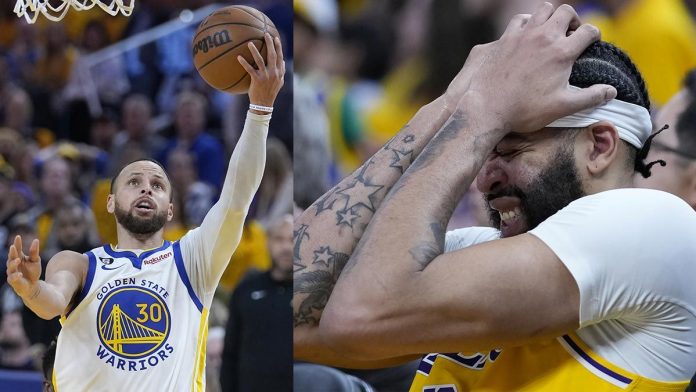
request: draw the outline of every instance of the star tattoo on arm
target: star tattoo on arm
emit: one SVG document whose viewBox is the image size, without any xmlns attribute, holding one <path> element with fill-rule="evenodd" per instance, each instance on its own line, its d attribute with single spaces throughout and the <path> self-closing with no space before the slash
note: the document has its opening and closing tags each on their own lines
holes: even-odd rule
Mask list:
<svg viewBox="0 0 696 392">
<path fill-rule="evenodd" d="M 372 197 L 384 187 L 383 185 L 376 185 L 370 184 L 368 180 L 361 181 L 356 179 L 355 182 L 337 193 L 346 197 L 347 197 L 347 201 L 345 209 L 350 209 L 359 206 L 363 206 L 373 213 L 376 209 Z M 352 195 L 344 192 L 351 191 Z"/>
<path fill-rule="evenodd" d="M 342 226 L 347 226 L 352 229 L 353 228 L 353 224 L 356 219 L 362 217 L 358 214 L 351 208 L 341 210 L 337 211 L 337 225 Z"/>
<path fill-rule="evenodd" d="M 325 265 L 328 269 L 330 261 L 332 261 L 334 254 L 328 246 L 323 246 L 314 251 L 314 257 L 313 264 L 319 263 Z"/>
<path fill-rule="evenodd" d="M 412 162 L 413 158 L 413 151 L 409 151 L 405 152 L 398 150 L 391 150 L 395 154 L 392 158 L 392 162 L 390 163 L 390 167 L 399 169 L 402 174 L 408 168 Z"/>
</svg>

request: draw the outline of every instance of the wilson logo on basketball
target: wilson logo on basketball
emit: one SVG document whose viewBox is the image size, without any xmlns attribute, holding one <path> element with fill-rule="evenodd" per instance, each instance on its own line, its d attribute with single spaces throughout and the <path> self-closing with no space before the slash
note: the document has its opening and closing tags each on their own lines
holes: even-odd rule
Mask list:
<svg viewBox="0 0 696 392">
<path fill-rule="evenodd" d="M 150 259 L 146 259 L 142 262 L 145 264 L 155 264 L 166 259 L 167 258 L 172 256 L 172 252 L 170 252 L 154 257 Z"/>
<path fill-rule="evenodd" d="M 195 43 L 193 47 L 193 53 L 194 57 L 199 51 L 206 53 L 211 49 L 228 44 L 232 42 L 232 40 L 227 30 L 223 30 L 210 35 L 204 37 Z"/>
</svg>

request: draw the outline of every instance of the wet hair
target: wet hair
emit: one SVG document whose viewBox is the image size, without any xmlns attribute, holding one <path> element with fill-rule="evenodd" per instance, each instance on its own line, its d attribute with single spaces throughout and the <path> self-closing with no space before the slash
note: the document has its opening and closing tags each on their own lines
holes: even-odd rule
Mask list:
<svg viewBox="0 0 696 392">
<path fill-rule="evenodd" d="M 617 92 L 616 99 L 641 106 L 650 111 L 650 102 L 644 79 L 627 54 L 617 47 L 607 42 L 599 41 L 589 46 L 574 63 L 569 80 L 570 84 L 577 87 L 584 88 L 597 84 L 607 84 L 616 88 Z M 640 150 L 624 141 L 624 143 L 628 148 L 629 154 L 629 165 L 636 171 L 642 174 L 646 178 L 650 176 L 650 167 L 659 162 L 645 163 L 644 161 L 649 151 L 652 139 L 659 131 L 649 137 Z"/>
<path fill-rule="evenodd" d="M 142 161 L 146 161 L 154 163 L 161 168 L 165 175 L 165 176 L 170 184 L 170 188 L 172 183 L 164 166 L 158 161 L 154 159 L 150 158 L 144 158 L 142 159 L 138 159 L 130 162 L 122 166 L 118 171 L 116 175 L 112 178 L 110 186 L 110 193 L 114 195 L 115 184 L 117 179 L 120 175 L 124 168 L 131 164 Z M 173 189 L 170 189 L 170 201 L 172 200 L 173 196 Z"/>
</svg>

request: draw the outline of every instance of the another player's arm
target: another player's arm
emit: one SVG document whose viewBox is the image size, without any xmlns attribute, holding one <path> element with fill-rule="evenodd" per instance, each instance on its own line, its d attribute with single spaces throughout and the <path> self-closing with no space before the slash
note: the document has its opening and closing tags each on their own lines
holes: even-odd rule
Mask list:
<svg viewBox="0 0 696 392">
<path fill-rule="evenodd" d="M 517 343 L 536 337 L 557 336 L 578 326 L 579 295 L 576 283 L 557 256 L 542 242 L 529 234 L 478 245 L 456 252 L 443 254 L 446 225 L 456 204 L 479 171 L 490 151 L 510 130 L 530 132 L 568 114 L 600 104 L 616 92 L 604 86 L 594 86 L 573 95 L 566 83 L 573 61 L 599 35 L 595 28 L 585 25 L 566 38 L 568 27 L 579 23 L 572 7 L 560 7 L 555 13 L 548 3 L 530 18 L 519 17 L 513 20 L 500 41 L 471 55 L 487 57 L 487 66 L 472 79 L 472 86 L 447 122 L 396 184 L 370 224 L 340 277 L 324 312 L 320 326 L 321 337 L 336 350 L 359 359 L 377 359 L 426 352 L 451 352 L 493 348 Z M 538 99 L 527 99 L 530 90 L 539 95 Z"/>
<path fill-rule="evenodd" d="M 471 57 L 466 63 L 443 95 L 420 109 L 404 128 L 358 169 L 326 193 L 296 219 L 294 229 L 294 293 L 293 297 L 294 329 L 294 356 L 298 359 L 336 366 L 358 368 L 369 368 L 384 367 L 408 361 L 413 357 L 398 358 L 377 362 L 355 361 L 329 349 L 319 336 L 317 329 L 322 313 L 339 275 L 385 196 L 451 114 L 456 103 L 469 86 L 471 73 L 480 66 L 482 59 Z"/>
<path fill-rule="evenodd" d="M 66 314 L 77 291 L 82 287 L 88 264 L 87 256 L 70 251 L 61 251 L 48 262 L 45 282 L 39 279 L 41 272 L 41 263 L 39 255 L 39 240 L 33 240 L 28 256 L 23 253 L 21 239 L 18 235 L 9 250 L 7 265 L 7 279 L 9 284 L 22 299 L 25 305 L 41 318 L 48 320 L 58 316 Z"/>
<path fill-rule="evenodd" d="M 192 263 L 186 267 L 194 269 L 195 279 L 205 286 L 204 290 L 209 294 L 213 292 L 233 253 L 241 238 L 243 224 L 254 195 L 260 185 L 265 165 L 266 141 L 271 114 L 249 109 L 243 131 L 230 159 L 220 198 L 206 215 L 199 229 L 189 233 L 186 240 L 182 239 L 182 244 L 192 244 L 194 255 L 202 255 L 204 262 L 195 262 L 198 257 L 186 258 Z M 251 76 L 249 99 L 252 104 L 272 107 L 279 91 L 284 82 L 285 67 L 280 40 L 266 34 L 268 64 L 265 63 L 261 55 L 253 44 L 249 44 L 250 50 L 259 69 L 255 69 L 240 56 L 239 61 Z"/>
</svg>

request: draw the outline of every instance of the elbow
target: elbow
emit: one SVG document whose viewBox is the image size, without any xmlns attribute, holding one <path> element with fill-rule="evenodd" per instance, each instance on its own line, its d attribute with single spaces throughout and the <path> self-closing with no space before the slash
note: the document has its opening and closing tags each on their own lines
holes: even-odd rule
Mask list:
<svg viewBox="0 0 696 392">
<path fill-rule="evenodd" d="M 387 358 L 393 356 L 388 351 L 386 331 L 377 309 L 369 305 L 361 304 L 346 304 L 338 306 L 326 306 L 319 325 L 319 333 L 323 342 L 334 351 L 355 360 L 375 360 Z"/>
<path fill-rule="evenodd" d="M 51 320 L 58 316 L 59 315 L 47 313 L 42 313 L 44 314 L 37 314 L 37 316 L 44 320 L 50 321 Z"/>
<path fill-rule="evenodd" d="M 60 313 L 47 310 L 43 310 L 39 311 L 34 311 L 35 314 L 40 318 L 44 320 L 51 320 L 58 316 L 60 316 Z"/>
</svg>

